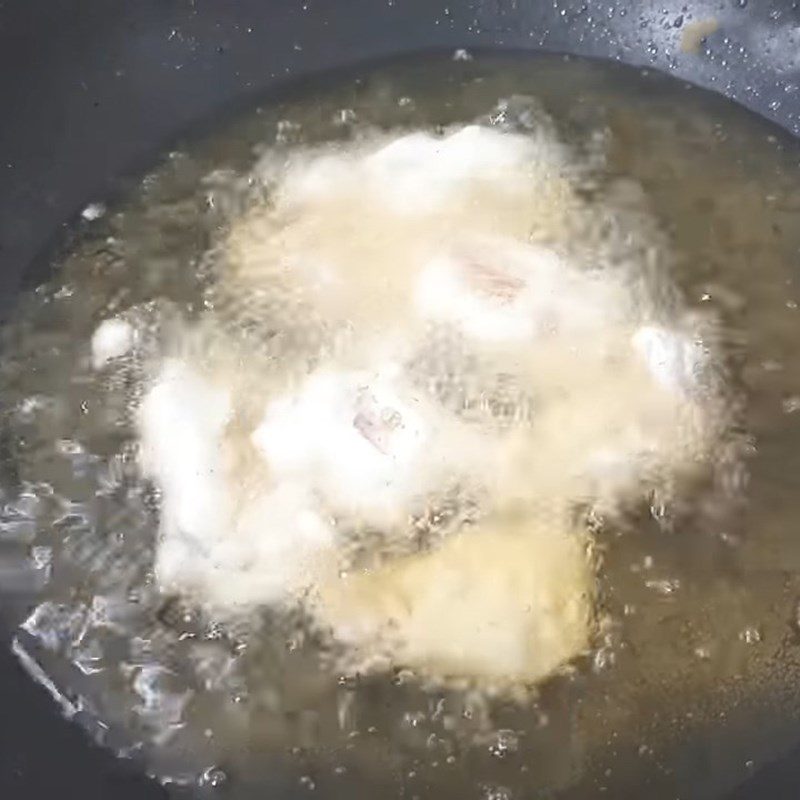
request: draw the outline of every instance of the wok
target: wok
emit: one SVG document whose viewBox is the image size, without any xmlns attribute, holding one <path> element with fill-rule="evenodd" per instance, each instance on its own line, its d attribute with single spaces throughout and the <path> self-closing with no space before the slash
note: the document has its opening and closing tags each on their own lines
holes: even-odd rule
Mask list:
<svg viewBox="0 0 800 800">
<path fill-rule="evenodd" d="M 0 4 L 0 109 L 0 316 L 8 312 L 19 289 L 40 279 L 63 229 L 87 202 L 113 194 L 121 176 L 134 173 L 180 132 L 217 113 L 314 73 L 357 62 L 427 49 L 472 48 L 536 49 L 617 60 L 660 70 L 729 96 L 795 135 L 800 134 L 800 9 L 789 0 L 441 0 L 129 0 L 7 0 Z M 0 649 L 0 798 L 35 800 L 66 792 L 75 797 L 163 799 L 165 790 L 87 741 L 81 729 L 64 721 L 44 689 L 34 684 L 8 650 L 10 631 L 4 631 Z M 781 760 L 765 766 L 732 795 L 738 798 L 793 797 L 800 795 L 800 746 Z M 718 26 L 696 52 L 681 52 L 679 32 L 683 24 L 714 18 Z M 293 796 L 296 787 L 265 787 L 265 796 Z"/>
</svg>

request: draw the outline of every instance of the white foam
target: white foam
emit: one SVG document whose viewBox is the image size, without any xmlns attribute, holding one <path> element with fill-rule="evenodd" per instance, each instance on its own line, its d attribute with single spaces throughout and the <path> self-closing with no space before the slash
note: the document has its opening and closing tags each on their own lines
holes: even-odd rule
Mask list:
<svg viewBox="0 0 800 800">
<path fill-rule="evenodd" d="M 387 140 L 381 146 L 322 154 L 312 160 L 293 160 L 281 186 L 281 201 L 291 205 L 298 205 L 355 190 L 359 195 L 372 194 L 377 202 L 400 214 L 419 216 L 439 208 L 455 197 L 468 185 L 493 182 L 495 191 L 508 181 L 509 192 L 515 191 L 520 178 L 531 171 L 531 162 L 540 159 L 540 147 L 528 137 L 499 132 L 477 125 L 469 125 L 443 136 L 418 131 Z"/>
<path fill-rule="evenodd" d="M 95 370 L 102 369 L 108 362 L 126 355 L 134 346 L 136 339 L 136 332 L 133 326 L 128 321 L 115 317 L 104 321 L 96 328 L 91 341 L 92 363 Z"/>
<path fill-rule="evenodd" d="M 178 360 L 166 360 L 156 381 L 143 400 L 139 414 L 142 462 L 146 473 L 156 478 L 163 492 L 161 514 L 163 527 L 203 540 L 225 536 L 225 523 L 230 512 L 227 488 L 222 471 L 221 438 L 232 411 L 231 397 L 227 390 L 211 385 L 186 364 Z"/>
<path fill-rule="evenodd" d="M 697 385 L 699 374 L 707 360 L 706 353 L 701 345 L 679 332 L 655 325 L 646 325 L 641 327 L 633 334 L 632 341 L 633 345 L 643 359 L 654 379 L 667 390 L 685 395 L 690 394 Z"/>
<path fill-rule="evenodd" d="M 105 205 L 103 203 L 95 202 L 96 203 L 91 203 L 84 208 L 81 213 L 82 218 L 88 221 L 94 221 L 104 216 L 107 210 Z"/>
<path fill-rule="evenodd" d="M 440 446 L 442 433 L 439 417 L 425 400 L 391 377 L 391 368 L 384 367 L 374 373 L 322 370 L 314 374 L 294 393 L 271 401 L 252 438 L 272 470 L 285 478 L 310 480 L 334 509 L 355 514 L 376 524 L 386 523 L 404 514 L 416 497 L 432 489 L 424 483 L 432 479 L 431 470 L 436 468 L 434 449 Z"/>
<path fill-rule="evenodd" d="M 540 334 L 576 335 L 606 328 L 617 321 L 626 300 L 615 283 L 616 275 L 599 276 L 575 270 L 553 252 L 543 247 L 500 240 L 479 240 L 471 245 L 467 236 L 456 252 L 435 258 L 423 269 L 417 282 L 415 300 L 418 312 L 430 319 L 452 323 L 474 339 L 497 342 L 530 342 Z"/>
<path fill-rule="evenodd" d="M 167 360 L 144 399 L 139 414 L 143 469 L 161 487 L 161 539 L 156 567 L 160 582 L 174 589 L 187 591 L 216 606 L 285 601 L 287 593 L 311 579 L 307 574 L 316 553 L 332 544 L 332 533 L 330 527 L 314 509 L 306 485 L 292 481 L 256 483 L 252 491 L 237 497 L 237 479 L 248 477 L 230 473 L 225 451 L 225 432 L 233 414 L 231 392 L 214 385 L 181 360 Z"/>
<path fill-rule="evenodd" d="M 485 127 L 471 125 L 441 138 L 418 132 L 396 139 L 366 158 L 364 166 L 368 181 L 388 189 L 384 196 L 394 210 L 404 213 L 423 214 L 449 201 L 467 184 L 483 181 L 505 181 L 518 170 L 524 171 L 534 153 L 532 141 L 525 137 L 512 135 L 500 136 Z"/>
</svg>

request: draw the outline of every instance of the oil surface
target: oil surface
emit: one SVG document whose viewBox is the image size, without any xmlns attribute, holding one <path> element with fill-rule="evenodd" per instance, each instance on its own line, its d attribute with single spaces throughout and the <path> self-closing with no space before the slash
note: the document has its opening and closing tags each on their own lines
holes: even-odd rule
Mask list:
<svg viewBox="0 0 800 800">
<path fill-rule="evenodd" d="M 793 743 L 798 724 L 800 558 L 794 504 L 800 480 L 800 353 L 796 261 L 800 246 L 800 162 L 796 145 L 731 103 L 660 77 L 609 65 L 547 57 L 401 62 L 257 109 L 172 152 L 114 208 L 87 208 L 76 243 L 51 282 L 21 300 L 17 318 L 3 331 L 2 516 L 0 520 L 0 584 L 12 622 L 23 620 L 15 647 L 28 668 L 41 669 L 66 708 L 112 747 L 141 757 L 154 773 L 241 797 L 262 796 L 266 786 L 304 794 L 469 797 L 592 796 L 602 788 L 614 795 L 715 797 Z M 728 475 L 728 492 L 741 500 L 722 511 L 673 514 L 655 506 L 628 523 L 601 531 L 603 596 L 611 622 L 593 654 L 519 703 L 462 690 L 426 689 L 404 672 L 390 678 L 342 679 L 319 669 L 316 645 L 285 620 L 258 619 L 263 636 L 226 627 L 160 595 L 151 579 L 158 499 L 139 476 L 128 406 L 133 370 L 100 379 L 91 368 L 89 342 L 99 321 L 127 307 L 172 301 L 189 315 L 201 313 L 208 248 L 241 199 L 231 188 L 269 147 L 347 139 L 359 125 L 423 127 L 469 122 L 515 94 L 535 97 L 552 117 L 562 140 L 580 146 L 602 140 L 608 175 L 638 182 L 675 255 L 671 276 L 692 308 L 712 308 L 723 322 L 725 345 L 746 403 L 743 426 L 754 443 L 746 460 Z"/>
</svg>

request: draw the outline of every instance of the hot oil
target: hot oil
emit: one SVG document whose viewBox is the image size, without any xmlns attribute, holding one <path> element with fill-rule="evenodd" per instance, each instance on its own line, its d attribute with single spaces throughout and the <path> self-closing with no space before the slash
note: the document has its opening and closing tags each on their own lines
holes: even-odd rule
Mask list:
<svg viewBox="0 0 800 800">
<path fill-rule="evenodd" d="M 8 613 L 25 619 L 16 647 L 50 676 L 66 707 L 109 744 L 122 750 L 143 742 L 142 757 L 156 774 L 211 786 L 223 782 L 230 796 L 263 796 L 264 786 L 351 796 L 354 791 L 449 797 L 524 797 L 548 789 L 571 797 L 587 793 L 716 796 L 792 743 L 796 726 L 798 559 L 794 538 L 800 384 L 795 264 L 800 236 L 793 219 L 800 207 L 796 145 L 726 101 L 663 78 L 609 65 L 549 58 L 486 58 L 470 61 L 439 59 L 407 62 L 331 81 L 329 86 L 243 115 L 210 136 L 181 147 L 99 219 L 85 220 L 76 245 L 50 284 L 21 301 L 19 317 L 4 332 L 4 509 L 0 531 L 0 577 L 9 593 Z M 203 314 L 210 249 L 229 217 L 244 208 L 242 184 L 259 155 L 270 147 L 348 139 L 364 127 L 431 127 L 464 122 L 497 110 L 499 99 L 521 95 L 534 96 L 554 121 L 559 137 L 587 154 L 606 152 L 608 174 L 628 179 L 634 202 L 647 204 L 667 235 L 674 259 L 670 269 L 690 308 L 710 309 L 722 320 L 722 347 L 731 366 L 732 391 L 746 399 L 742 429 L 754 443 L 749 454 L 723 471 L 725 504 L 709 489 L 683 505 L 653 503 L 625 519 L 598 525 L 602 603 L 607 616 L 592 653 L 534 690 L 495 698 L 481 687 L 435 687 L 401 670 L 385 677 L 340 677 L 319 667 L 319 646 L 303 619 L 265 617 L 228 626 L 158 592 L 151 573 L 159 497 L 139 479 L 129 399 L 143 366 L 134 362 L 99 379 L 91 370 L 88 343 L 101 319 L 137 304 L 142 324 L 163 324 L 159 307 L 169 300 L 191 318 Z"/>
</svg>

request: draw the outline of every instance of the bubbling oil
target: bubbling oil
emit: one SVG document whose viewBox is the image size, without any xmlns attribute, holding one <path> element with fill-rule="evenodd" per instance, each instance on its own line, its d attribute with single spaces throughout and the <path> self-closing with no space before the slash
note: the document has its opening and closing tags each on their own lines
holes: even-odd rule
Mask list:
<svg viewBox="0 0 800 800">
<path fill-rule="evenodd" d="M 302 602 L 322 631 L 362 652 L 359 671 L 380 652 L 389 665 L 423 667 L 437 679 L 489 677 L 508 683 L 541 679 L 591 647 L 594 594 L 587 534 L 571 517 L 578 512 L 613 513 L 657 490 L 667 499 L 671 482 L 712 462 L 729 424 L 719 356 L 713 343 L 714 317 L 690 316 L 655 261 L 637 262 L 639 251 L 668 251 L 647 213 L 633 214 L 598 186 L 594 198 L 580 197 L 594 168 L 557 139 L 552 123 L 532 98 L 516 96 L 467 126 L 379 135 L 357 126 L 351 142 L 265 154 L 250 175 L 267 196 L 230 222 L 210 265 L 206 309 L 199 322 L 173 329 L 137 414 L 145 472 L 162 491 L 160 538 L 154 572 L 162 589 L 188 596 L 217 613 Z M 95 334 L 96 361 L 105 363 L 113 345 L 135 346 L 136 330 L 121 338 L 122 319 L 110 319 Z M 415 536 L 415 518 L 438 518 L 443 505 L 456 503 L 447 533 L 435 524 L 427 546 Z M 518 397 L 504 403 L 505 425 L 491 413 L 503 381 L 517 386 Z M 220 327 L 235 337 L 246 323 L 250 342 L 220 348 Z M 445 375 L 460 400 L 444 404 L 436 383 Z M 378 548 L 363 543 L 365 530 L 377 530 L 384 540 Z M 348 558 L 354 542 L 365 556 L 361 563 Z M 389 557 L 406 548 L 402 566 Z"/>
<path fill-rule="evenodd" d="M 14 646 L 22 659 L 108 746 L 143 757 L 154 774 L 249 795 L 271 785 L 464 797 L 643 786 L 654 796 L 700 785 L 681 749 L 711 736 L 730 745 L 732 757 L 700 776 L 712 797 L 785 742 L 791 726 L 795 586 L 787 499 L 792 491 L 795 306 L 792 293 L 797 177 L 791 147 L 734 107 L 661 78 L 571 60 L 486 58 L 394 64 L 241 117 L 210 137 L 177 150 L 104 216 L 93 214 L 52 281 L 23 300 L 19 316 L 5 330 L 2 579 L 22 620 Z M 283 412 L 340 395 L 337 380 L 307 384 L 326 365 L 354 380 L 356 432 L 380 453 L 404 446 L 391 417 L 373 414 L 375 402 L 411 419 L 394 382 L 399 370 L 425 425 L 439 412 L 483 436 L 469 447 L 443 437 L 443 452 L 460 465 L 458 480 L 435 480 L 414 461 L 402 493 L 380 493 L 371 460 L 351 496 L 324 476 L 338 453 L 316 453 L 313 504 L 302 494 L 305 555 L 290 581 L 284 568 L 298 551 L 278 541 L 254 554 L 253 531 L 298 509 L 296 481 L 274 488 L 272 472 L 297 467 L 297 440 L 312 419 Z M 392 199 L 365 191 L 365 153 L 409 159 L 396 145 L 417 135 L 417 153 L 477 130 L 483 138 L 453 158 L 488 157 L 496 135 L 535 144 L 538 192 L 526 196 L 514 168 L 501 181 L 467 185 L 438 217 L 428 161 Z M 498 599 L 487 629 L 526 629 L 514 600 L 531 594 L 525 562 L 538 560 L 538 587 L 557 575 L 578 621 L 547 663 L 494 659 L 506 640 L 463 635 L 453 606 L 475 616 Z M 532 254 L 562 282 L 535 284 L 539 294 L 592 302 L 560 314 L 585 326 L 563 345 L 523 354 L 527 320 L 458 299 L 452 271 L 466 262 L 469 290 L 498 297 L 505 313 L 522 285 L 512 266 Z M 619 421 L 666 418 L 658 459 L 618 459 L 607 448 L 631 436 Z M 173 482 L 188 461 L 202 465 L 220 443 L 191 435 L 219 424 L 225 432 L 226 466 L 234 484 Z M 246 511 L 239 551 L 229 537 L 226 504 Z M 569 470 L 591 452 L 599 457 L 592 481 Z M 275 252 L 308 255 L 305 269 L 275 259 Z M 450 589 L 440 576 L 455 562 L 466 570 Z M 575 361 L 573 344 L 612 355 Z M 514 444 L 496 460 L 488 446 L 499 438 Z M 325 579 L 304 580 L 310 565 L 320 562 Z M 319 213 L 297 214 L 311 195 Z M 429 264 L 424 281 L 408 267 Z M 758 718 L 761 742 L 746 736 Z"/>
</svg>

